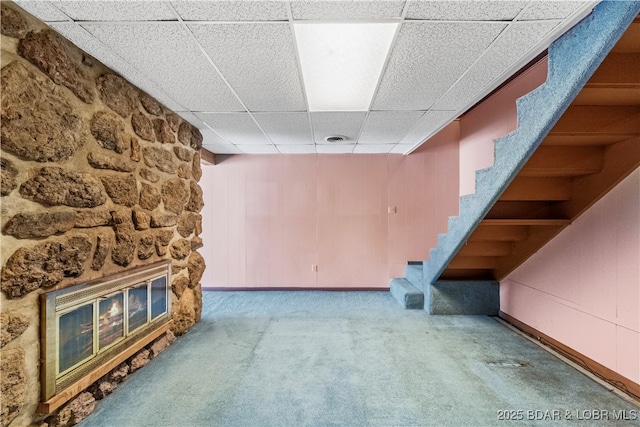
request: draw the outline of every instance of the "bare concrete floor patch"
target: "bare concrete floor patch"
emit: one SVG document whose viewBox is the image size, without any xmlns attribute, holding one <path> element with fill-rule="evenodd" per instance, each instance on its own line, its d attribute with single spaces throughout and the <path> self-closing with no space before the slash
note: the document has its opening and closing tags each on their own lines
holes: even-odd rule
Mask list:
<svg viewBox="0 0 640 427">
<path fill-rule="evenodd" d="M 205 292 L 202 321 L 159 356 L 124 382 L 115 393 L 100 402 L 94 414 L 79 425 L 84 426 L 465 426 L 561 426 L 638 425 L 639 409 L 491 318 L 482 316 L 429 316 L 422 310 L 403 310 L 387 292 Z"/>
</svg>

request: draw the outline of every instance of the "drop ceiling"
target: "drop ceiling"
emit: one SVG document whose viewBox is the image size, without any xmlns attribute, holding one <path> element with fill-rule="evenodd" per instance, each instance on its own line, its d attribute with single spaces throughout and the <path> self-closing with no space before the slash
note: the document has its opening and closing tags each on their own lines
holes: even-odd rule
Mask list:
<svg viewBox="0 0 640 427">
<path fill-rule="evenodd" d="M 386 0 L 314 1 L 310 0 L 208 1 L 38 1 L 15 1 L 75 44 L 151 95 L 200 129 L 204 137 L 203 147 L 214 153 L 225 154 L 391 153 L 408 154 L 502 83 L 512 74 L 547 48 L 549 44 L 591 11 L 597 1 L 458 1 Z M 294 23 L 311 22 L 393 22 L 399 24 L 369 109 L 365 111 L 309 111 L 294 33 Z M 330 135 L 342 135 L 346 140 L 336 143 L 324 141 Z"/>
</svg>

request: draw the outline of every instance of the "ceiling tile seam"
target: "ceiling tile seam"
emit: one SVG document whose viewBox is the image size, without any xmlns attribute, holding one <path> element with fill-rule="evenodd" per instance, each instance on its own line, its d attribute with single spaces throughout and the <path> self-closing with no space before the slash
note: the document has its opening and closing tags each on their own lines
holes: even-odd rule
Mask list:
<svg viewBox="0 0 640 427">
<path fill-rule="evenodd" d="M 523 23 L 558 21 L 558 24 L 550 29 L 545 37 L 530 49 L 515 62 L 474 96 L 473 101 L 458 110 L 456 114 L 452 120 L 441 125 L 427 136 L 424 141 L 429 139 L 462 114 L 468 109 L 497 87 L 504 78 L 509 76 L 515 71 L 525 65 L 538 54 L 541 46 L 547 46 L 552 42 L 554 37 L 558 37 L 563 33 L 567 31 L 581 19 L 589 7 L 593 7 L 598 2 L 588 2 L 573 14 L 574 16 L 567 23 L 567 19 L 530 20 L 522 21 L 517 21 L 518 17 L 535 1 L 531 1 L 528 5 L 519 12 L 514 19 L 498 36 L 478 58 L 460 77 L 433 105 L 437 105 L 446 95 L 459 81 L 476 63 L 481 57 L 485 55 L 494 43 L 508 31 L 516 22 Z M 564 23 L 565 30 L 560 34 L 556 35 L 554 30 Z M 413 147 L 404 154 L 409 154 L 421 145 L 422 141 L 412 146 Z M 427 112 L 435 111 L 432 106 Z M 414 128 L 412 127 L 405 136 Z M 569 23 L 573 21 L 577 22 Z"/>
<path fill-rule="evenodd" d="M 436 111 L 432 108 L 437 105 L 463 78 L 487 53 L 492 47 L 507 31 L 513 24 L 513 20 L 508 21 L 479 21 L 476 23 L 497 23 L 505 27 L 500 32 L 488 46 L 458 78 L 429 108 L 425 110 L 425 114 L 419 119 L 414 124 L 398 141 L 402 141 L 418 124 L 426 116 L 427 112 Z M 431 133 L 425 138 L 413 145 L 411 149 L 406 154 L 408 154 L 419 147 L 423 142 L 427 140 L 444 127 L 460 115 L 464 109 L 469 108 L 472 104 L 464 107 L 453 116 L 450 121 L 446 123 L 435 132 Z M 474 21 L 461 21 L 458 23 L 469 23 Z M 418 22 L 420 21 L 406 20 L 404 22 Z M 435 22 L 444 22 L 442 21 L 432 21 Z"/>
<path fill-rule="evenodd" d="M 464 20 L 442 19 L 415 19 L 407 18 L 403 21 L 408 24 L 419 23 L 435 23 L 458 24 L 490 24 L 495 25 L 506 24 L 514 21 L 512 19 L 498 20 Z M 480 1 L 482 0 L 475 0 Z"/>
<path fill-rule="evenodd" d="M 515 20 L 512 22 L 522 23 L 520 24 L 531 23 L 537 23 L 552 22 L 557 21 L 562 22 L 566 20 L 566 17 L 565 19 L 561 18 L 545 18 L 543 19 L 535 19 Z"/>
<path fill-rule="evenodd" d="M 273 21 L 265 20 L 187 20 L 180 18 L 180 22 L 184 22 L 185 24 L 204 25 L 227 25 L 231 24 L 235 25 L 240 24 L 263 24 L 267 25 L 272 24 L 287 24 L 289 20 L 271 20 Z M 135 21 L 138 22 L 158 23 L 169 22 L 176 22 L 174 21 Z"/>
<path fill-rule="evenodd" d="M 368 143 L 363 143 L 359 142 L 360 138 L 365 126 L 371 112 L 372 111 L 368 111 L 362 126 L 357 140 L 356 145 L 364 146 L 371 145 L 377 145 L 377 143 L 372 144 Z M 424 113 L 418 117 L 414 123 L 411 127 L 410 130 L 414 128 L 420 120 L 424 117 L 426 113 L 419 110 L 402 110 L 405 111 L 416 111 Z M 385 142 L 381 144 L 391 144 L 398 145 L 402 139 L 410 132 L 408 131 L 405 133 L 394 142 Z M 391 112 L 396 112 L 400 110 L 385 110 Z M 378 111 L 385 111 L 383 110 L 375 110 Z"/>
<path fill-rule="evenodd" d="M 428 140 L 439 132 L 447 126 L 457 120 L 461 113 L 458 112 L 457 114 L 450 116 L 452 117 L 438 126 L 425 137 L 418 142 L 411 146 L 411 148 L 404 154 L 409 154 L 418 148 L 424 143 L 428 141 Z M 426 114 L 422 117 L 426 117 Z M 408 133 L 404 135 L 406 136 Z"/>
<path fill-rule="evenodd" d="M 428 111 L 425 111 L 414 123 L 403 136 L 398 139 L 397 145 L 408 135 L 409 135 L 414 128 L 424 119 L 426 118 Z M 410 150 L 411 152 L 434 134 L 430 134 L 427 138 L 423 138 L 410 149 L 409 152 L 403 154 L 409 154 Z"/>
<path fill-rule="evenodd" d="M 57 10 L 63 15 L 67 17 L 67 21 L 48 21 L 57 23 L 62 22 L 74 22 L 74 20 L 61 9 L 57 6 L 56 7 L 55 2 L 49 1 L 47 1 L 48 4 L 53 7 Z"/>
<path fill-rule="evenodd" d="M 567 25 L 566 20 L 558 19 L 517 21 L 517 19 L 527 8 L 526 6 L 516 17 L 483 53 L 463 74 L 434 104 L 435 107 L 459 81 L 462 77 L 474 67 L 477 61 L 481 59 L 502 36 L 507 33 L 509 29 L 519 24 L 535 23 L 542 22 L 558 22 L 555 26 L 549 29 L 545 37 L 540 40 L 523 54 L 481 90 L 474 95 L 466 105 L 458 110 L 456 118 L 463 114 L 485 96 L 499 86 L 504 80 L 524 66 L 549 46 L 550 43 L 564 33 L 575 24 Z M 563 26 L 563 22 L 565 29 L 557 35 L 555 30 L 560 26 Z M 432 108 L 428 111 L 438 111 Z M 584 8 L 580 11 L 584 14 Z M 535 0 L 531 2 L 535 4 Z"/>
<path fill-rule="evenodd" d="M 508 30 L 513 25 L 513 21 L 508 21 L 509 23 L 505 25 L 506 20 L 501 24 L 505 26 L 500 32 L 486 48 L 467 68 L 445 92 L 427 109 L 425 113 L 404 135 L 400 140 L 400 141 L 408 135 L 429 112 L 434 111 L 434 107 L 443 99 L 447 96 L 447 95 L 464 77 L 479 62 L 481 58 L 485 56 L 497 42 Z M 409 154 L 450 123 L 462 113 L 464 109 L 469 108 L 469 106 L 465 106 L 456 112 L 451 118 L 435 131 L 430 133 L 412 146 L 405 154 Z"/>
<path fill-rule="evenodd" d="M 515 22 L 522 22 L 518 20 L 533 3 L 534 5 L 534 0 L 529 0 L 526 4 L 516 15 L 513 20 Z"/>
<path fill-rule="evenodd" d="M 305 24 L 329 24 L 352 23 L 360 24 L 365 23 L 399 23 L 403 20 L 399 16 L 394 18 L 360 18 L 338 19 L 296 19 L 292 18 L 290 23 Z M 242 21 L 245 22 L 251 22 L 249 21 Z M 275 21 L 278 22 L 284 22 L 282 21 Z"/>
<path fill-rule="evenodd" d="M 306 87 L 303 72 L 302 74 L 301 64 L 297 41 L 294 29 L 293 22 L 293 16 L 291 6 L 291 2 L 287 0 L 286 5 L 286 9 L 289 20 L 289 29 L 292 36 L 294 53 L 296 61 L 296 65 L 302 87 L 302 93 L 305 105 L 307 107 L 305 111 L 307 115 L 307 119 L 309 124 L 310 134 L 310 139 L 315 147 L 315 134 L 308 101 Z"/>
<path fill-rule="evenodd" d="M 582 1 L 583 4 L 570 15 L 563 18 L 547 19 L 529 19 L 520 21 L 519 18 L 531 5 L 536 3 L 537 0 L 530 0 L 527 4 L 514 19 L 514 21 L 523 22 L 540 22 L 558 20 L 567 23 L 567 27 L 563 33 L 567 31 L 590 13 L 593 9 L 601 0 L 592 0 Z"/>
<path fill-rule="evenodd" d="M 513 62 L 503 71 L 492 79 L 486 86 L 476 93 L 473 97 L 469 98 L 469 102 L 459 110 L 458 115 L 462 115 L 469 109 L 494 90 L 508 78 L 527 64 L 537 56 L 542 53 L 545 49 L 550 44 L 547 40 L 554 38 L 549 34 L 553 34 L 555 29 L 560 25 L 562 21 L 558 21 L 558 24 L 550 29 L 545 37 L 538 43 L 533 46 Z M 521 23 L 525 21 L 518 21 Z"/>
<path fill-rule="evenodd" d="M 502 72 L 497 76 L 496 76 L 484 87 L 475 94 L 465 106 L 459 109 L 458 116 L 463 114 L 470 108 L 495 89 L 507 78 L 520 69 L 538 55 L 545 49 L 540 50 L 541 43 L 535 45 L 524 53 L 521 57 L 511 64 Z M 550 29 L 549 33 L 551 33 L 557 26 Z M 440 111 L 438 110 L 432 109 L 431 111 Z M 442 98 L 437 101 L 438 103 Z M 523 60 L 524 57 L 527 60 Z"/>
<path fill-rule="evenodd" d="M 79 24 L 88 24 L 98 26 L 104 26 L 125 24 L 129 25 L 134 24 L 157 25 L 164 25 L 175 24 L 181 21 L 177 20 L 114 20 L 91 20 L 81 19 L 75 20 L 71 19 L 75 22 Z M 75 0 L 80 1 L 82 0 Z"/>
<path fill-rule="evenodd" d="M 259 24 L 316 23 L 343 23 L 347 22 L 354 23 L 398 23 L 402 22 L 411 23 L 465 23 L 502 24 L 515 21 L 517 17 L 513 19 L 495 20 L 465 20 L 443 19 L 423 19 L 407 18 L 403 16 L 396 18 L 361 18 L 339 19 L 323 20 L 325 19 L 299 19 L 291 18 L 288 20 L 191 20 L 185 20 L 181 18 L 173 20 L 121 20 L 99 21 L 82 19 L 74 20 L 66 15 L 69 20 L 79 23 L 83 23 L 103 25 L 116 24 L 130 24 L 139 23 L 160 25 L 181 22 L 186 24 L 207 25 L 238 24 Z M 540 22 L 557 20 L 563 18 L 540 18 L 538 19 L 532 19 L 518 20 L 518 22 Z M 64 21 L 49 21 L 52 22 L 66 22 Z"/>
<path fill-rule="evenodd" d="M 173 12 L 181 26 L 185 29 L 205 58 L 218 74 L 223 81 L 245 110 L 246 112 L 260 130 L 271 145 L 276 146 L 251 113 L 245 104 L 219 69 L 208 53 L 206 51 L 190 28 L 182 19 L 171 3 L 168 3 L 168 6 Z"/>
<path fill-rule="evenodd" d="M 229 145 L 233 146 L 236 149 L 242 151 L 239 147 L 235 144 L 227 139 L 223 136 L 217 131 L 207 124 L 204 120 L 200 119 L 194 111 L 188 109 L 189 112 L 195 116 L 208 128 L 217 135 L 225 142 Z M 224 77 L 210 59 L 200 44 L 197 40 L 195 40 L 196 44 L 203 53 L 212 66 L 213 65 L 215 70 L 221 77 L 226 84 L 230 87 L 228 83 Z M 195 37 L 188 27 L 182 22 L 181 23 L 181 18 L 171 3 L 169 6 L 172 11 L 186 31 L 190 34 L 193 39 L 195 39 Z M 232 88 L 229 88 L 239 101 L 246 111 L 246 106 L 242 102 Z"/>
<path fill-rule="evenodd" d="M 410 0 L 405 0 L 404 4 L 403 5 L 403 9 L 402 9 L 400 17 L 401 17 L 402 21 L 404 21 L 406 20 L 406 16 L 408 12 L 410 4 Z"/>
<path fill-rule="evenodd" d="M 395 46 L 404 21 L 398 22 L 398 24 L 387 53 L 380 75 L 378 76 L 378 80 L 372 97 L 367 108 L 367 112 L 371 111 L 371 109 L 377 96 L 381 84 L 384 76 L 385 76 L 390 59 Z"/>
<path fill-rule="evenodd" d="M 451 122 L 461 115 L 469 108 L 474 105 L 488 93 L 497 87 L 504 78 L 514 72 L 514 64 L 519 64 L 520 67 L 524 65 L 531 60 L 532 52 L 538 51 L 540 45 L 547 44 L 548 37 L 544 37 L 543 42 L 536 44 L 523 55 L 520 60 L 515 62 L 497 77 L 495 78 L 472 98 L 472 102 L 468 103 L 457 111 L 450 121 L 445 123 L 427 136 L 424 140 L 425 142 Z M 516 22 L 520 23 L 550 21 L 558 21 L 558 25 L 564 21 L 558 19 L 517 21 L 517 18 L 526 10 L 527 6 L 520 11 L 513 20 L 510 21 L 500 33 L 483 52 L 447 90 L 442 94 L 426 112 L 445 111 L 449 110 L 437 110 L 433 108 L 442 100 L 445 99 L 447 95 L 464 77 L 491 49 L 498 41 L 502 37 L 514 26 Z M 418 148 L 423 142 L 418 142 L 410 149 L 407 154 Z M 405 138 L 410 133 L 417 124 L 417 123 L 405 134 Z M 548 31 L 550 35 L 553 31 L 557 25 Z M 528 59 L 522 62 L 522 58 Z"/>
<path fill-rule="evenodd" d="M 137 72 L 141 78 L 145 79 L 147 83 L 159 92 L 161 92 L 164 96 L 172 101 L 176 105 L 181 107 L 185 111 L 190 111 L 181 103 L 177 101 L 164 90 L 162 85 L 157 82 L 128 61 L 118 53 L 112 49 L 112 47 L 105 43 L 94 35 L 90 30 L 74 21 L 69 22 L 88 34 L 91 38 L 104 47 L 106 51 L 110 52 L 113 56 L 117 58 Z M 58 23 L 66 21 L 55 21 Z M 119 74 L 119 72 L 113 71 Z"/>
<path fill-rule="evenodd" d="M 354 142 L 354 148 L 355 150 L 355 145 L 357 145 L 364 130 L 364 128 L 368 119 L 370 114 L 370 110 L 367 110 L 365 115 L 364 120 L 363 120 L 358 133 Z"/>
<path fill-rule="evenodd" d="M 428 112 L 432 111 L 434 106 L 438 105 L 439 102 L 444 99 L 451 90 L 478 64 L 478 62 L 490 52 L 494 46 L 508 31 L 515 23 L 511 21 L 507 24 L 503 21 L 504 28 L 500 32 L 491 42 L 484 50 L 466 69 L 444 93 L 438 98 L 436 100 L 427 111 Z"/>
<path fill-rule="evenodd" d="M 224 137 L 224 136 L 214 129 L 209 125 L 204 120 L 200 119 L 203 124 L 210 130 L 220 137 L 224 142 L 233 147 L 238 148 L 235 144 Z M 196 116 L 196 117 L 200 118 L 197 115 Z M 193 114 L 195 115 L 195 113 L 191 113 Z"/>
</svg>

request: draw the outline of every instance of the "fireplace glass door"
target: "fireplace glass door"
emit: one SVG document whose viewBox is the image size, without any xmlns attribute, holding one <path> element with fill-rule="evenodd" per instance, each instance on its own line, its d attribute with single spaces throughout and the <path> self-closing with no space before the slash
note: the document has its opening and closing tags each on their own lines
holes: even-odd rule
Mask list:
<svg viewBox="0 0 640 427">
<path fill-rule="evenodd" d="M 99 302 L 98 334 L 99 340 L 99 350 L 106 348 L 125 336 L 124 321 L 124 292 L 119 292 L 110 296 L 101 298 Z"/>
<path fill-rule="evenodd" d="M 152 303 L 151 310 L 151 318 L 152 320 L 163 314 L 167 312 L 167 276 L 163 276 L 153 280 L 151 283 L 151 299 Z"/>
<path fill-rule="evenodd" d="M 149 321 L 148 304 L 148 283 L 144 283 L 128 289 L 128 334 L 143 326 Z"/>
<path fill-rule="evenodd" d="M 58 364 L 57 373 L 63 373 L 83 362 L 94 354 L 94 303 L 83 305 L 61 314 L 58 318 L 58 332 L 59 345 Z"/>
</svg>

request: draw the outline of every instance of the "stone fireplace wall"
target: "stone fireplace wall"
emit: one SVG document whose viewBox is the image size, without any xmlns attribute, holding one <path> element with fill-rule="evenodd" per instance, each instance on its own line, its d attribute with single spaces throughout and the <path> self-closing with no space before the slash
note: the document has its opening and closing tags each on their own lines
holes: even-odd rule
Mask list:
<svg viewBox="0 0 640 427">
<path fill-rule="evenodd" d="M 200 247 L 202 191 L 199 186 L 201 135 L 197 129 L 10 2 L 1 2 L 1 213 L 1 371 L 1 426 L 14 425 L 72 425 L 84 416 L 95 400 L 109 393 L 126 374 L 138 368 L 199 319 L 201 308 L 201 279 L 204 268 L 203 257 L 195 250 Z M 47 419 L 36 412 L 40 394 L 39 297 L 41 293 L 106 276 L 165 259 L 172 259 L 173 321 L 172 330 L 99 381 Z"/>
</svg>

